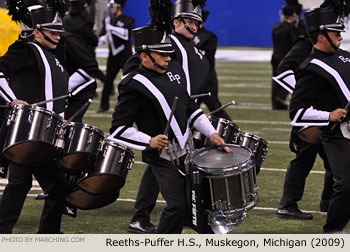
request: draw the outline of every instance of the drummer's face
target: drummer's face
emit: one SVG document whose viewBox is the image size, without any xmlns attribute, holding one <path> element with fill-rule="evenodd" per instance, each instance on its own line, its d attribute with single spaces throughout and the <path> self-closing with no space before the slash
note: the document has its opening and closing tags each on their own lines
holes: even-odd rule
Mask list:
<svg viewBox="0 0 350 252">
<path fill-rule="evenodd" d="M 152 70 L 161 74 L 165 73 L 171 59 L 169 55 L 170 54 L 164 53 L 154 52 L 150 52 L 150 54 L 153 58 L 157 64 L 165 68 L 165 70 L 163 69 L 161 69 L 155 65 L 154 64 L 150 57 L 145 53 L 144 52 L 142 57 L 144 57 L 144 63 L 143 61 L 144 66 Z"/>
<path fill-rule="evenodd" d="M 35 29 L 34 32 L 35 40 L 36 40 L 42 45 L 50 49 L 54 49 L 58 46 L 54 44 L 53 44 L 45 38 L 43 34 L 41 33 L 44 33 L 46 37 L 47 37 L 51 40 L 56 43 L 58 43 L 60 39 L 60 35 L 58 31 L 43 30 L 40 32 L 39 30 Z"/>
</svg>

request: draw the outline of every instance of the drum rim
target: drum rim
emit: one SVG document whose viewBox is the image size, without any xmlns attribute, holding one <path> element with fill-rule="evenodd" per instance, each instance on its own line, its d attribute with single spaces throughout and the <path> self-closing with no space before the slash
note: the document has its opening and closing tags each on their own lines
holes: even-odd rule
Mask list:
<svg viewBox="0 0 350 252">
<path fill-rule="evenodd" d="M 233 122 L 224 118 L 223 118 L 212 116 L 207 117 L 210 119 L 208 120 L 212 120 L 213 119 L 218 121 L 219 122 L 224 122 L 232 126 L 234 127 L 232 128 L 239 129 L 239 126 Z"/>
<path fill-rule="evenodd" d="M 117 147 L 122 147 L 121 149 L 130 153 L 131 156 L 132 154 L 134 158 L 135 156 L 135 155 L 133 151 L 129 148 L 128 147 L 113 140 L 108 138 L 106 138 L 105 140 L 104 138 L 102 145 L 102 149 L 104 148 L 105 144 L 112 145 L 110 146 Z"/>
<path fill-rule="evenodd" d="M 63 118 L 59 114 L 54 111 L 49 110 L 45 108 L 39 106 L 35 106 L 22 104 L 16 104 L 12 109 L 12 111 L 14 111 L 22 109 L 32 110 L 36 111 L 43 112 L 46 114 L 56 117 L 58 120 L 63 121 Z M 10 116 L 11 112 L 9 115 Z"/>
<path fill-rule="evenodd" d="M 86 124 L 78 122 L 71 122 L 67 123 L 67 124 L 63 126 L 63 128 L 75 125 L 79 125 L 83 126 L 81 128 L 87 129 L 91 129 L 92 131 L 97 133 L 103 136 L 101 137 L 104 137 L 104 132 L 100 129 L 92 125 L 88 124 Z"/>
</svg>

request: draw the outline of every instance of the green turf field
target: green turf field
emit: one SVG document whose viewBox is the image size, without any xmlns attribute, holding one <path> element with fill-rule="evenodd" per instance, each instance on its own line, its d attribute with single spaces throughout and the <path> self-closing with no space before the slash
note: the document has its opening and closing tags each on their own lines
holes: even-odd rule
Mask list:
<svg viewBox="0 0 350 252">
<path fill-rule="evenodd" d="M 269 63 L 245 62 L 217 62 L 217 71 L 220 85 L 219 90 L 222 104 L 235 100 L 236 105 L 229 107 L 227 111 L 235 123 L 239 126 L 242 131 L 253 133 L 263 138 L 269 142 L 269 150 L 261 172 L 257 177 L 259 188 L 259 202 L 255 208 L 247 213 L 246 220 L 230 233 L 322 233 L 322 228 L 326 219 L 326 215 L 319 212 L 319 204 L 323 183 L 323 166 L 319 157 L 312 171 L 322 171 L 322 173 L 311 173 L 307 179 L 304 196 L 299 205 L 300 209 L 314 213 L 314 219 L 305 221 L 279 219 L 275 215 L 282 192 L 285 170 L 289 162 L 294 156 L 290 151 L 288 146 L 291 127 L 287 111 L 271 111 L 270 92 L 271 68 Z M 137 162 L 129 173 L 126 184 L 121 190 L 120 199 L 116 202 L 100 209 L 92 210 L 79 210 L 77 219 L 63 215 L 62 231 L 66 233 L 81 233 L 120 234 L 127 233 L 127 227 L 133 212 L 133 207 L 139 184 L 145 165 Z M 43 201 L 34 200 L 34 197 L 28 197 L 19 220 L 13 231 L 15 233 L 35 233 L 37 228 L 42 208 Z M 111 108 L 109 112 L 101 114 L 94 113 L 98 108 L 101 91 L 101 83 L 98 83 L 99 97 L 94 99 L 85 117 L 84 122 L 95 126 L 101 129 L 107 134 L 110 126 L 112 110 L 115 104 L 117 95 L 111 98 Z M 160 197 L 160 201 L 152 213 L 152 222 L 157 225 L 161 211 L 165 205 Z M 105 59 L 98 59 L 102 70 L 105 65 Z M 140 152 L 135 151 L 136 161 L 141 161 Z M 191 229 L 186 227 L 182 233 L 196 233 Z M 32 194 L 38 194 L 38 191 L 31 191 Z M 121 75 L 115 82 L 117 86 Z"/>
</svg>

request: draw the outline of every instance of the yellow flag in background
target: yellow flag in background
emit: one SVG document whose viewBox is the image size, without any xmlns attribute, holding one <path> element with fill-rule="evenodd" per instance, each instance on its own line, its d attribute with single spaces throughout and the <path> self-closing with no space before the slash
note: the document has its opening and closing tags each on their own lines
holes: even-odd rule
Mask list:
<svg viewBox="0 0 350 252">
<path fill-rule="evenodd" d="M 20 24 L 13 21 L 9 15 L 7 15 L 8 11 L 8 10 L 4 8 L 0 8 L 0 56 L 4 55 L 7 52 L 8 48 L 13 42 L 17 40 L 20 33 Z"/>
</svg>

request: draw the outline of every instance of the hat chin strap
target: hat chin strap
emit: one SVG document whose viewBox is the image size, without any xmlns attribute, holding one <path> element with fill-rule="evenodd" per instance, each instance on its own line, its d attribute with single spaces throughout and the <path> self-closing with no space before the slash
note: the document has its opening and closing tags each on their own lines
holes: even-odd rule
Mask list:
<svg viewBox="0 0 350 252">
<path fill-rule="evenodd" d="M 58 45 L 58 43 L 53 41 L 54 40 L 52 40 L 47 36 L 43 33 L 42 29 L 39 29 L 39 30 L 43 36 L 45 40 L 46 40 L 50 43 L 54 45 Z"/>
<path fill-rule="evenodd" d="M 156 67 L 162 70 L 165 70 L 168 69 L 158 64 L 155 60 L 151 55 L 149 51 L 147 51 L 147 55 L 149 56 L 153 63 L 155 67 Z"/>
<path fill-rule="evenodd" d="M 322 31 L 322 33 L 326 38 L 330 44 L 332 48 L 336 51 L 339 49 L 333 42 L 329 36 L 327 32 L 328 31 Z"/>
<path fill-rule="evenodd" d="M 196 35 L 196 33 L 192 31 L 183 18 L 181 16 L 180 20 L 183 22 L 184 26 L 188 32 L 189 32 L 193 35 Z"/>
</svg>

